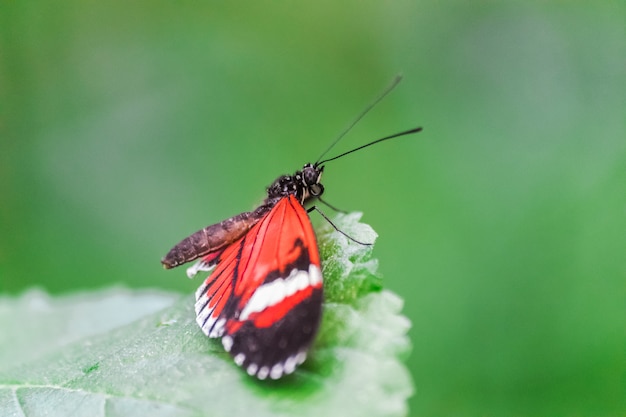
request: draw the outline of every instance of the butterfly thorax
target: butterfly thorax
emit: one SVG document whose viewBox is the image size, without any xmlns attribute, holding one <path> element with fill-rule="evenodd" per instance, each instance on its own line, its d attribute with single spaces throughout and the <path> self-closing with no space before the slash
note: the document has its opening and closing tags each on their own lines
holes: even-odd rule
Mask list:
<svg viewBox="0 0 626 417">
<path fill-rule="evenodd" d="M 325 189 L 320 182 L 324 166 L 320 167 L 314 164 L 307 163 L 301 170 L 297 171 L 292 175 L 285 175 L 278 178 L 267 188 L 267 197 L 266 202 L 270 203 L 274 203 L 281 198 L 293 195 L 297 198 L 300 203 L 304 205 L 308 201 L 321 195 Z"/>
</svg>

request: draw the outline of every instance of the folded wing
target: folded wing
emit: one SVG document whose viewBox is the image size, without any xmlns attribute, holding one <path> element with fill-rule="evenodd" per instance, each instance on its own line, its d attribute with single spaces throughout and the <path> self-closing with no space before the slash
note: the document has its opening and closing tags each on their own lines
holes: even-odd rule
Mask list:
<svg viewBox="0 0 626 417">
<path fill-rule="evenodd" d="M 248 373 L 262 379 L 269 377 L 275 379 L 294 371 L 297 365 L 303 362 L 320 324 L 323 292 L 320 260 L 315 236 L 306 211 L 294 196 L 288 196 L 279 200 L 271 210 L 242 237 L 221 252 L 214 271 L 196 292 L 196 304 L 197 322 L 208 337 L 222 337 L 223 346 L 233 357 L 236 363 L 246 369 Z"/>
</svg>

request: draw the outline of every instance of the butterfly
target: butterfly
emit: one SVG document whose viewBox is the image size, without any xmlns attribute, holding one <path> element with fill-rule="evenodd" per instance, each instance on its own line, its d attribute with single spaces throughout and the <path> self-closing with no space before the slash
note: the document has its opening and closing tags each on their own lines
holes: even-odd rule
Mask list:
<svg viewBox="0 0 626 417">
<path fill-rule="evenodd" d="M 305 208 L 314 200 L 321 199 L 324 189 L 321 180 L 325 163 L 360 149 L 388 139 L 419 132 L 422 128 L 415 128 L 382 138 L 332 158 L 306 164 L 292 175 L 279 176 L 267 189 L 267 197 L 255 210 L 242 213 L 194 233 L 173 247 L 161 261 L 166 270 L 196 260 L 198 261 L 186 271 L 190 278 L 201 272 L 211 272 L 195 293 L 196 322 L 209 338 L 220 338 L 224 348 L 247 373 L 259 379 L 278 379 L 293 372 L 305 359 L 319 327 L 322 315 L 323 289 L 322 268 L 315 235 L 308 213 L 318 207 Z M 396 82 L 377 101 L 395 86 Z M 371 105 L 357 120 L 369 110 Z"/>
</svg>

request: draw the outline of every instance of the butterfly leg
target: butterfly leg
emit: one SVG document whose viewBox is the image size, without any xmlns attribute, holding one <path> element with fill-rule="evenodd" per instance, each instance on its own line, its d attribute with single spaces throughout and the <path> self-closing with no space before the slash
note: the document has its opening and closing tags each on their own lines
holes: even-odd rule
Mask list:
<svg viewBox="0 0 626 417">
<path fill-rule="evenodd" d="M 332 205 L 327 202 L 320 197 L 318 195 L 317 199 L 322 203 L 328 207 L 335 211 L 343 214 L 347 214 L 347 211 L 339 209 Z"/>
<path fill-rule="evenodd" d="M 373 244 L 371 243 L 362 242 L 360 241 L 355 239 L 338 228 L 317 206 L 313 206 L 308 209 L 307 210 L 308 214 L 314 210 L 318 212 L 335 230 L 343 235 L 350 240 L 358 244 L 366 246 L 370 246 Z"/>
</svg>

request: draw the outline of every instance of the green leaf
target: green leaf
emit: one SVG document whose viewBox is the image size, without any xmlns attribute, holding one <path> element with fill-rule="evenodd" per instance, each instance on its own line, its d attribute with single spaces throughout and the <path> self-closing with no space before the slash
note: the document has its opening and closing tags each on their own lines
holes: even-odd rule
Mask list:
<svg viewBox="0 0 626 417">
<path fill-rule="evenodd" d="M 204 336 L 196 324 L 192 297 L 153 291 L 134 291 L 117 288 L 52 298 L 39 290 L 31 290 L 16 299 L 0 298 L 0 343 L 0 414 L 4 416 L 236 416 L 243 415 L 266 416 L 294 415 L 305 416 L 391 416 L 407 414 L 407 400 L 413 391 L 410 376 L 402 361 L 409 349 L 407 334 L 410 323 L 401 313 L 402 299 L 381 287 L 380 278 L 376 275 L 377 263 L 371 256 L 372 247 L 356 244 L 325 225 L 318 233 L 324 268 L 326 296 L 322 328 L 308 359 L 294 374 L 277 381 L 258 381 L 239 369 L 217 341 Z M 373 242 L 377 236 L 370 227 L 358 222 L 360 215 L 354 213 L 336 218 L 336 225 L 351 236 L 362 241 Z"/>
</svg>

